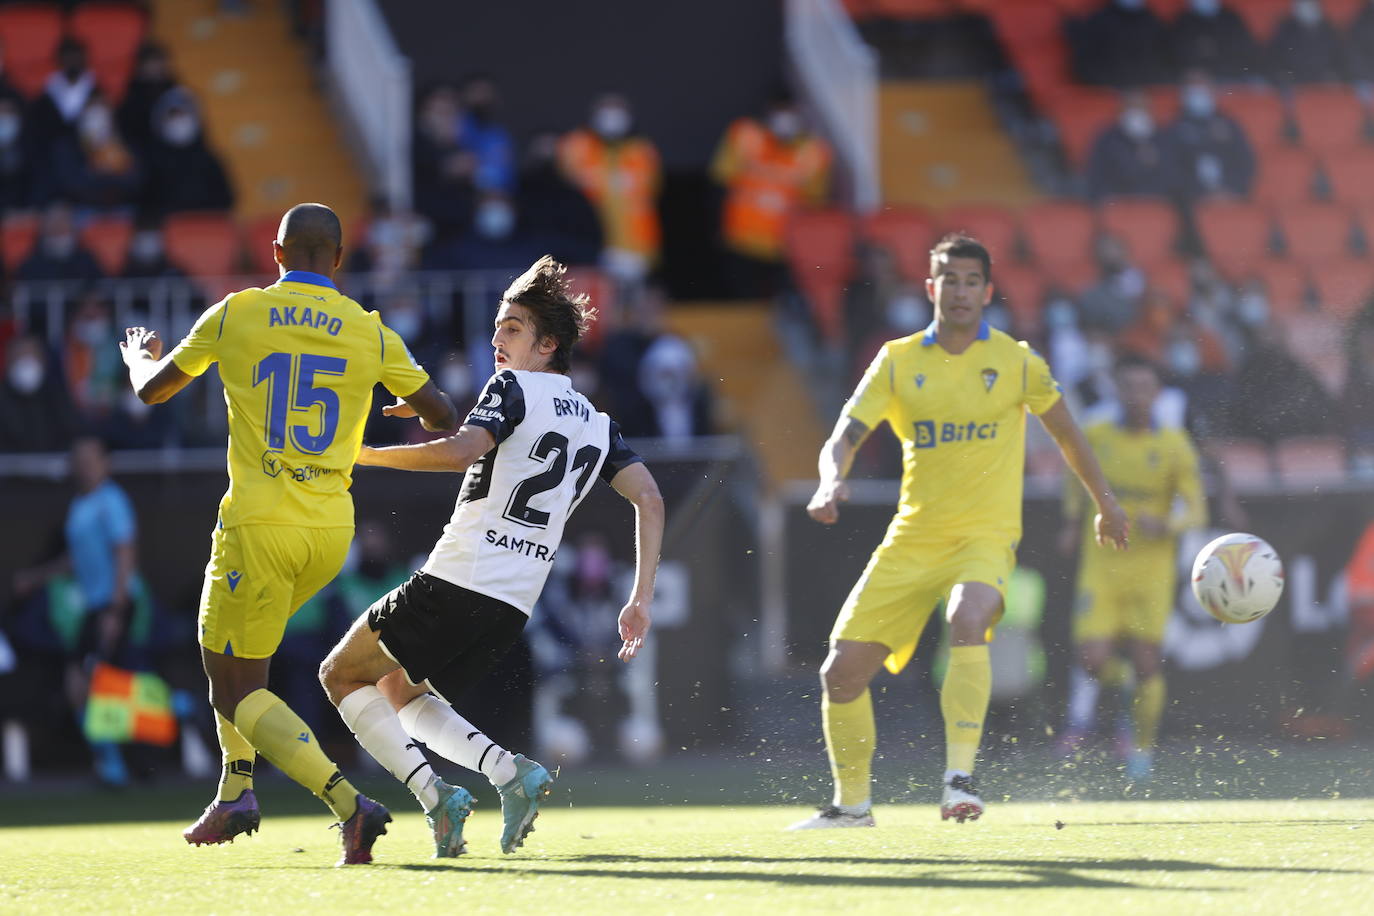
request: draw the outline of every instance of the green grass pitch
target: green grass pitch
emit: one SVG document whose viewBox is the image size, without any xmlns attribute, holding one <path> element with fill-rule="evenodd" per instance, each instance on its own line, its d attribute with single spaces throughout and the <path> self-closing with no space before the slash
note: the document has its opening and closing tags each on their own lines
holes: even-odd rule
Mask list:
<svg viewBox="0 0 1374 916">
<path fill-rule="evenodd" d="M 498 851 L 499 814 L 491 803 L 482 805 L 467 824 L 470 854 L 457 860 L 434 861 L 424 820 L 408 798 L 388 796 L 397 819 L 377 845 L 374 866 L 335 869 L 339 844 L 326 812 L 307 814 L 295 787 L 276 785 L 262 791 L 265 815 L 262 833 L 222 847 L 188 848 L 179 831 L 199 810 L 199 792 L 139 793 L 82 805 L 81 796 L 50 800 L 51 819 L 25 818 L 31 826 L 0 826 L 0 913 L 463 913 L 694 913 L 889 912 L 1057 914 L 1356 912 L 1369 905 L 1374 882 L 1374 800 L 1041 802 L 992 804 L 982 822 L 959 825 L 941 822 L 934 804 L 880 805 L 877 828 L 787 833 L 782 828 L 808 812 L 800 806 L 724 806 L 582 807 L 553 795 L 524 849 L 509 857 Z"/>
</svg>

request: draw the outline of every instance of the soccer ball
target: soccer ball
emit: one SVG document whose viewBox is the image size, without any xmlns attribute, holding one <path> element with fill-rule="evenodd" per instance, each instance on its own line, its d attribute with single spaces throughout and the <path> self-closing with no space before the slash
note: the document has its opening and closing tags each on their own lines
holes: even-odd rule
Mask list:
<svg viewBox="0 0 1374 916">
<path fill-rule="evenodd" d="M 1202 607 L 1223 623 L 1247 623 L 1263 617 L 1275 607 L 1283 591 L 1284 577 L 1282 563 L 1274 549 L 1262 539 L 1247 533 L 1231 533 L 1213 540 L 1198 553 L 1192 569 L 1192 590 Z"/>
</svg>

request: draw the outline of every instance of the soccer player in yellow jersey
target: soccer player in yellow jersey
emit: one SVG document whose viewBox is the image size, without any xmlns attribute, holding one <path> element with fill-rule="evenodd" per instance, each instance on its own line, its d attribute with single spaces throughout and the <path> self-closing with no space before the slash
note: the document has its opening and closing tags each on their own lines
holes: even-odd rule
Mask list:
<svg viewBox="0 0 1374 916">
<path fill-rule="evenodd" d="M 906 665 L 933 610 L 943 604 L 950 637 L 950 662 L 940 697 L 947 741 L 941 818 L 977 819 L 984 808 L 971 777 L 990 697 L 991 673 L 987 642 L 999 617 L 1020 534 L 1026 410 L 1037 414 L 1097 504 L 1096 533 L 1102 542 L 1125 548 L 1128 524 L 1089 447 L 1066 408 L 1045 361 L 1029 347 L 988 326 L 982 314 L 993 293 L 990 255 L 977 240 L 952 234 L 934 246 L 926 288 L 936 315 L 925 331 L 885 343 L 847 403 L 819 457 L 820 482 L 807 508 L 813 519 L 833 525 L 849 492 L 844 479 L 857 449 L 878 423 L 887 422 L 902 443 L 903 471 L 900 503 L 886 534 L 842 608 L 831 635 L 831 649 L 820 670 L 823 689 L 822 721 L 835 784 L 833 802 L 792 829 L 871 826 L 870 775 L 875 729 L 869 684 L 882 666 L 896 674 Z"/>
<path fill-rule="evenodd" d="M 1132 739 L 1127 758 L 1127 776 L 1136 783 L 1149 779 L 1154 746 L 1165 703 L 1161 645 L 1175 597 L 1177 536 L 1205 524 L 1207 511 L 1195 448 L 1185 430 L 1156 427 L 1151 412 L 1161 387 L 1155 367 L 1142 358 L 1127 355 L 1119 360 L 1114 373 L 1122 415 L 1119 422 L 1103 422 L 1086 427 L 1085 433 L 1114 492 L 1119 495 L 1135 535 L 1130 553 L 1118 554 L 1097 548 L 1084 521 L 1083 489 L 1069 480 L 1065 494 L 1065 541 L 1082 541 L 1073 632 L 1082 671 L 1075 674 L 1066 731 L 1060 747 L 1077 748 L 1091 728 L 1101 676 L 1117 650 L 1127 651 L 1136 679 L 1131 709 Z"/>
<path fill-rule="evenodd" d="M 384 807 L 358 794 L 319 747 L 309 727 L 267 688 L 269 665 L 290 615 L 340 571 L 354 530 L 351 477 L 376 383 L 405 400 L 432 430 L 456 426 L 457 410 L 408 352 L 399 336 L 335 287 L 332 277 L 342 261 L 342 231 L 336 214 L 321 204 L 299 204 L 284 215 L 272 248 L 282 276 L 273 286 L 233 293 L 203 313 L 185 339 L 165 357 L 157 334 L 141 327 L 129 328 L 121 347 L 135 392 L 147 404 L 163 403 L 217 362 L 229 415 L 228 490 L 221 501 L 199 607 L 199 640 L 225 764 L 217 798 L 184 834 L 189 843 L 220 843 L 258 827 L 260 815 L 251 785 L 255 750 L 330 806 L 342 826 L 345 865 L 370 862 L 372 844 L 391 818 Z"/>
</svg>

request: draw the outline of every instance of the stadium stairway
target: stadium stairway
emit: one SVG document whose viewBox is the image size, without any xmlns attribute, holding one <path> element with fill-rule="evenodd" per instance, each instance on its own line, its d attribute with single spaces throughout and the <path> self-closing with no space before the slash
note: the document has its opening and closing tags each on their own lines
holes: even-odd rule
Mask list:
<svg viewBox="0 0 1374 916">
<path fill-rule="evenodd" d="M 1017 206 L 1040 198 L 1013 143 L 1000 125 L 984 85 L 979 82 L 885 81 L 880 88 L 879 121 L 881 152 L 881 185 L 885 205 L 913 205 L 936 209 L 978 200 Z"/>
<path fill-rule="evenodd" d="M 203 109 L 208 141 L 222 158 L 237 190 L 236 216 L 243 222 L 279 213 L 300 201 L 322 201 L 334 207 L 346 227 L 354 226 L 366 213 L 367 189 L 314 74 L 307 47 L 293 35 L 283 4 L 268 0 L 250 0 L 241 14 L 223 15 L 218 0 L 155 0 L 152 5 L 152 33 L 168 48 L 182 82 L 194 91 Z"/>
<path fill-rule="evenodd" d="M 666 320 L 670 329 L 691 342 L 697 352 L 702 377 L 710 384 L 717 399 L 717 418 L 723 429 L 742 435 L 758 458 L 769 488 L 788 480 L 816 478 L 816 456 L 826 433 L 817 417 L 815 402 L 799 369 L 786 357 L 774 327 L 775 313 L 771 304 L 736 302 L 725 303 L 675 303 Z"/>
</svg>

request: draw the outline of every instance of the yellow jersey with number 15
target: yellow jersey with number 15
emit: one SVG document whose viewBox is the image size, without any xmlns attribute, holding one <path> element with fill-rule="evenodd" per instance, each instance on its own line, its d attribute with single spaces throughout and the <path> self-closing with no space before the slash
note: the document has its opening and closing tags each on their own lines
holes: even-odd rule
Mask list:
<svg viewBox="0 0 1374 916">
<path fill-rule="evenodd" d="M 228 489 L 220 503 L 220 525 L 269 524 L 320 528 L 353 526 L 351 474 L 360 446 L 375 384 L 380 382 L 394 395 L 405 397 L 419 390 L 430 377 L 413 359 L 399 336 L 382 323 L 377 312 L 369 312 L 337 290 L 326 275 L 293 270 L 272 286 L 235 292 L 204 312 L 170 357 L 183 372 L 196 377 L 218 362 L 228 413 Z"/>
<path fill-rule="evenodd" d="M 844 414 L 871 428 L 886 420 L 902 444 L 903 466 L 900 503 L 888 535 L 913 536 L 920 540 L 943 540 L 973 535 L 1005 535 L 1014 541 L 1020 537 L 1026 410 L 1039 415 L 1057 403 L 1062 393 L 1043 358 L 1023 343 L 983 322 L 973 343 L 961 354 L 952 354 L 939 345 L 935 322 L 922 332 L 885 343 L 844 408 Z"/>
</svg>

